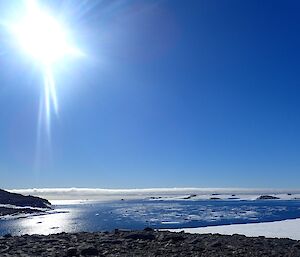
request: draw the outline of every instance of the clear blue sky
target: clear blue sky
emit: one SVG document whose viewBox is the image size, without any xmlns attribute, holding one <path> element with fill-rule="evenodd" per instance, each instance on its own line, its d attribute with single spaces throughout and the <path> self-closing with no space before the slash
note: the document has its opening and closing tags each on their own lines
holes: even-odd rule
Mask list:
<svg viewBox="0 0 300 257">
<path fill-rule="evenodd" d="M 300 175 L 300 28 L 300 1 L 252 0 L 213 0 L 117 1 L 90 1 L 90 9 L 79 6 L 81 1 L 65 1 L 65 7 L 58 1 L 43 1 L 53 11 L 66 19 L 86 57 L 57 67 L 56 76 L 60 109 L 59 117 L 52 116 L 52 133 L 51 146 L 43 146 L 37 155 L 37 121 L 40 95 L 42 88 L 42 77 L 37 67 L 13 46 L 5 33 L 0 31 L 0 188 L 50 187 L 92 187 L 115 188 L 171 187 L 299 187 Z M 0 0 L 0 17 L 4 17 L 17 1 Z"/>
</svg>

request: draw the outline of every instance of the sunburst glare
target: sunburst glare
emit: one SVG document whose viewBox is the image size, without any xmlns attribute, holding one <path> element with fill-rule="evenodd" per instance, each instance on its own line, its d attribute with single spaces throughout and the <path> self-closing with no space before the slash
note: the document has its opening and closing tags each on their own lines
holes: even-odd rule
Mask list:
<svg viewBox="0 0 300 257">
<path fill-rule="evenodd" d="M 8 25 L 9 29 L 14 36 L 20 48 L 40 66 L 44 78 L 44 82 L 43 105 L 40 106 L 40 113 L 43 113 L 46 121 L 47 133 L 50 137 L 50 129 L 51 113 L 53 112 L 58 116 L 58 104 L 55 80 L 53 71 L 56 64 L 70 56 L 83 56 L 83 53 L 77 48 L 72 43 L 67 29 L 56 19 L 47 13 L 46 9 L 41 6 L 36 0 L 24 0 L 24 13 L 15 21 Z M 40 123 L 37 127 L 41 128 Z M 38 122 L 42 122 L 40 118 Z"/>
</svg>

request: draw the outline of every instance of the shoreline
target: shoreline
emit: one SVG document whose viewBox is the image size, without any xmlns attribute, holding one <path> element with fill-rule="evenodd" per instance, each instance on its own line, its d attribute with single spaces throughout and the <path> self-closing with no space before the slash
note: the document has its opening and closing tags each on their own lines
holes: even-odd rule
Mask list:
<svg viewBox="0 0 300 257">
<path fill-rule="evenodd" d="M 0 220 L 6 219 L 8 217 L 15 217 L 19 215 L 41 214 L 39 215 L 41 215 L 46 212 L 46 211 L 38 209 L 29 208 L 16 208 L 0 207 Z"/>
<path fill-rule="evenodd" d="M 159 224 L 153 225 L 154 229 L 173 231 L 177 232 L 182 230 L 191 233 L 217 233 L 229 235 L 234 234 L 242 234 L 248 236 L 284 237 L 293 239 L 300 240 L 300 233 L 296 228 L 300 226 L 300 218 L 298 215 L 297 217 L 285 218 L 273 220 L 265 220 L 261 222 L 255 222 L 257 221 L 234 223 L 220 222 L 217 224 L 207 225 L 195 224 L 192 226 L 185 226 L 184 223 L 176 225 L 172 220 L 162 222 L 163 225 L 159 226 Z M 54 209 L 41 212 L 31 209 L 30 208 L 26 214 L 27 209 L 24 207 L 17 209 L 11 209 L 13 215 L 0 216 L 0 221 L 3 221 L 2 231 L 0 236 L 9 233 L 16 235 L 40 233 L 45 235 L 63 232 L 74 233 L 85 231 L 93 232 L 94 231 L 103 231 L 105 228 L 109 230 L 118 227 L 122 227 L 122 224 L 116 225 L 118 226 L 91 228 L 83 226 L 79 228 L 78 226 L 66 226 L 58 222 L 61 220 L 66 220 L 65 215 L 72 216 L 72 210 L 63 209 L 56 209 L 54 204 Z M 15 224 L 19 224 L 19 230 L 13 229 L 15 230 L 6 229 L 9 225 L 15 226 L 13 222 L 16 220 L 20 220 Z M 138 227 L 124 227 L 130 229 L 141 229 L 147 226 L 152 226 L 148 223 Z M 67 217 L 68 223 L 72 223 L 71 219 Z M 51 216 L 56 214 L 60 216 Z M 94 215 L 98 215 L 96 211 Z M 172 225 L 165 225 L 168 223 Z M 272 200 L 265 200 L 268 201 L 274 201 Z M 87 203 L 86 201 L 81 204 Z M 128 214 L 126 210 L 126 215 Z M 265 229 L 260 228 L 265 227 Z M 278 201 L 282 200 L 274 200 Z"/>
</svg>

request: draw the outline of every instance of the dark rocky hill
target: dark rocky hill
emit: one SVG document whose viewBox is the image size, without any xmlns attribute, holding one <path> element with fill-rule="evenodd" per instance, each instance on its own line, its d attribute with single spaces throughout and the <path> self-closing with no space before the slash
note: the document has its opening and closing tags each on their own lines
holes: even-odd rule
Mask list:
<svg viewBox="0 0 300 257">
<path fill-rule="evenodd" d="M 7 192 L 7 191 L 0 189 L 0 204 L 8 204 L 17 206 L 21 207 L 25 207 L 44 208 L 51 208 L 51 203 L 47 200 L 42 198 L 31 196 L 25 196 L 20 194 Z"/>
</svg>

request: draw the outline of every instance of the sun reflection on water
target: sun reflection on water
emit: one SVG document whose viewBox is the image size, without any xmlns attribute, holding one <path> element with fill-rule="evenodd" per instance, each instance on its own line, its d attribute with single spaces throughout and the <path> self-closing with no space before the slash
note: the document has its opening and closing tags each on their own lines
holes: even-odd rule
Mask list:
<svg viewBox="0 0 300 257">
<path fill-rule="evenodd" d="M 43 234 L 45 235 L 53 233 L 70 232 L 77 230 L 78 225 L 74 221 L 74 216 L 77 213 L 73 211 L 71 212 L 67 209 L 62 209 L 60 212 L 36 216 L 31 217 L 23 219 L 19 219 L 15 226 L 20 228 L 19 234 Z"/>
</svg>

